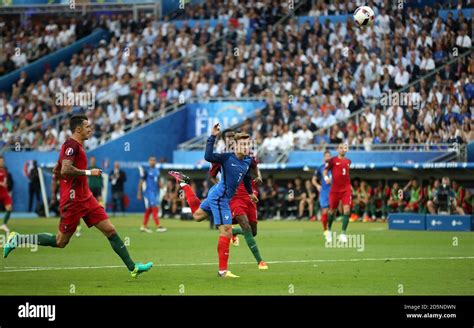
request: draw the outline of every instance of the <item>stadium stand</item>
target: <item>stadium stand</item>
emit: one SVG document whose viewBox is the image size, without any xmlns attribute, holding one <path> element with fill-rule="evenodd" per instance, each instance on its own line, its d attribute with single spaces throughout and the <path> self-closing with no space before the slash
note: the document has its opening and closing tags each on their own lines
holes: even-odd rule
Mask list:
<svg viewBox="0 0 474 328">
<path fill-rule="evenodd" d="M 355 29 L 351 20 L 345 22 L 331 21 L 327 15 L 346 15 L 353 9 L 348 0 L 332 4 L 317 0 L 312 7 L 306 2 L 299 3 L 293 12 L 288 7 L 287 1 L 239 2 L 222 0 L 217 3 L 205 1 L 196 6 L 189 6 L 172 20 L 166 17 L 159 21 L 152 15 L 118 14 L 87 16 L 78 24 L 90 33 L 94 28 L 105 28 L 110 34 L 110 40 L 104 40 L 75 54 L 70 62 L 61 64 L 53 71 L 46 71 L 41 81 L 30 81 L 26 74 L 14 85 L 11 92 L 2 92 L 0 99 L 2 146 L 7 149 L 21 143 L 22 149 L 45 151 L 57 149 L 68 136 L 66 118 L 69 113 L 86 110 L 85 106 L 63 106 L 55 103 L 57 94 L 70 92 L 95 94 L 94 109 L 86 111 L 95 127 L 94 137 L 86 143 L 89 150 L 119 138 L 145 123 L 167 115 L 186 103 L 242 99 L 267 101 L 265 108 L 249 117 L 240 128 L 250 133 L 256 141 L 259 155 L 264 162 L 272 162 L 276 158 L 267 154 L 284 153 L 294 150 L 321 150 L 344 140 L 351 149 L 373 150 L 397 144 L 397 149 L 416 150 L 444 149 L 449 144 L 466 144 L 474 140 L 473 125 L 471 115 L 474 62 L 471 55 L 472 18 L 449 13 L 442 20 L 440 10 L 455 6 L 449 3 L 422 9 L 408 6 L 403 15 L 396 7 L 387 5 L 376 12 L 376 26 L 360 31 Z M 399 106 L 382 106 L 382 96 L 397 92 L 407 95 Z M 16 28 L 2 28 L 11 42 L 23 34 L 23 29 L 12 23 Z M 76 20 L 64 21 L 65 30 L 74 30 Z M 51 23 L 42 23 L 29 30 L 51 29 Z M 84 37 L 83 29 L 76 28 L 77 38 Z M 24 38 L 31 41 L 36 34 L 30 31 Z"/>
<path fill-rule="evenodd" d="M 73 18 L 69 20 L 62 20 L 62 24 L 58 24 L 58 21 L 40 22 L 33 24 L 30 22 L 22 26 L 17 20 L 5 20 L 0 23 L 0 35 L 2 39 L 2 46 L 0 52 L 0 76 L 22 67 L 57 49 L 64 47 L 68 45 L 76 40 L 76 20 Z"/>
<path fill-rule="evenodd" d="M 75 86 L 96 93 L 98 106 L 92 116 L 99 119 L 97 125 L 101 127 L 89 147 L 102 143 L 118 128 L 115 124 L 136 126 L 144 118 L 157 111 L 165 114 L 165 108 L 179 100 L 187 101 L 194 96 L 199 98 L 226 97 L 282 96 L 290 104 L 275 107 L 276 115 L 270 115 L 278 126 L 272 134 L 279 134 L 285 125 L 277 121 L 283 116 L 292 116 L 288 130 L 297 133 L 306 124 L 312 133 L 321 128 L 329 128 L 346 119 L 353 113 L 369 105 L 369 122 L 357 122 L 354 132 L 359 131 L 356 137 L 343 123 L 328 134 L 331 141 L 350 137 L 350 144 L 396 142 L 400 138 L 408 144 L 437 139 L 434 126 L 426 137 L 423 131 L 431 121 L 441 122 L 449 115 L 444 107 L 439 114 L 425 99 L 432 100 L 434 91 L 439 97 L 448 86 L 457 102 L 452 109 L 456 127 L 453 132 L 438 132 L 440 142 L 457 139 L 465 142 L 470 130 L 470 124 L 461 125 L 470 115 L 466 105 L 471 96 L 472 82 L 467 74 L 473 69 L 473 59 L 467 58 L 437 74 L 434 83 L 438 89 L 430 91 L 427 85 L 417 86 L 408 93 L 409 99 L 419 99 L 423 106 L 406 120 L 401 108 L 389 108 L 386 114 L 376 112 L 375 105 L 382 92 L 393 90 L 434 69 L 433 50 L 439 51 L 436 60 L 438 67 L 454 56 L 450 52 L 463 33 L 470 39 L 469 21 L 461 15 L 455 23 L 445 24 L 439 19 L 433 19 L 431 13 L 415 10 L 396 23 L 385 18 L 396 17 L 396 10 L 382 11 L 377 17 L 379 24 L 365 33 L 354 34 L 350 21 L 346 24 L 297 23 L 294 19 L 274 30 L 246 33 L 242 26 L 230 27 L 231 35 L 226 41 L 226 51 L 217 51 L 215 45 L 202 49 L 209 41 L 221 39 L 225 33 L 222 25 L 189 28 L 186 23 L 178 29 L 168 22 L 158 23 L 152 17 L 145 21 L 135 22 L 122 16 L 101 17 L 95 26 L 105 25 L 112 34 L 110 44 L 100 43 L 96 49 L 88 49 L 74 57 L 69 66 L 59 69 L 45 77 L 49 90 L 39 81 L 33 88 L 22 86 L 20 91 L 29 91 L 30 99 L 19 97 L 18 90 L 14 90 L 6 112 L 16 127 L 24 126 L 21 103 L 28 103 L 31 111 L 34 96 L 42 89 L 39 101 L 60 90 L 77 90 Z M 176 63 L 178 71 L 164 80 L 160 67 L 204 49 L 201 66 L 189 62 L 185 64 Z M 241 10 L 229 9 L 229 16 L 249 18 L 252 10 L 241 5 Z M 264 19 L 263 25 L 268 26 L 285 12 L 278 12 Z M 418 36 L 420 28 L 405 17 L 412 17 L 427 23 L 422 27 L 425 31 Z M 58 110 L 48 104 L 43 104 L 41 112 L 53 113 Z M 38 123 L 41 114 L 25 120 L 27 125 Z M 39 130 L 43 140 L 48 140 L 47 127 Z M 262 131 L 258 139 L 268 138 L 268 131 Z M 234 56 L 235 45 L 243 56 Z M 393 110 L 397 112 L 394 126 L 392 119 Z M 409 130 L 416 131 L 411 142 Z M 296 62 L 287 64 L 291 57 L 296 57 Z M 212 16 L 207 8 L 203 17 Z M 441 101 L 449 101 L 453 104 L 451 97 L 446 97 Z M 29 147 L 28 139 L 19 140 Z M 397 137 L 393 128 L 403 133 Z M 4 140 L 10 140 L 7 129 Z M 52 81 L 57 81 L 57 88 L 52 87 Z M 446 120 L 446 131 L 451 123 Z M 210 8 L 205 2 L 201 7 Z"/>
</svg>

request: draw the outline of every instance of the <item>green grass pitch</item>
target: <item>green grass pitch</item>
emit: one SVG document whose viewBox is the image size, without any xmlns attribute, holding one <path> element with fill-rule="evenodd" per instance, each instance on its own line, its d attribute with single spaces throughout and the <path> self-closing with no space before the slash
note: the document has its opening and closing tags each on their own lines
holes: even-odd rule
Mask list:
<svg viewBox="0 0 474 328">
<path fill-rule="evenodd" d="M 112 218 L 122 239 L 129 243 L 129 251 L 134 261 L 152 261 L 156 264 L 151 271 L 133 280 L 104 237 L 96 228 L 84 229 L 81 238 L 73 237 L 66 249 L 38 248 L 37 253 L 25 248 L 15 249 L 7 259 L 0 259 L 0 295 L 258 295 L 474 295 L 474 234 L 468 232 L 388 231 L 385 223 L 350 223 L 348 233 L 364 235 L 364 249 L 350 248 L 325 248 L 320 222 L 276 221 L 263 221 L 259 223 L 259 232 L 256 239 L 262 255 L 269 265 L 269 270 L 260 272 L 242 236 L 239 247 L 230 246 L 230 270 L 241 277 L 237 279 L 221 279 L 217 277 L 217 231 L 210 230 L 207 222 L 200 223 L 175 220 L 162 220 L 169 232 L 148 234 L 139 232 L 141 217 L 135 216 Z M 57 219 L 17 220 L 13 219 L 10 227 L 22 233 L 56 232 Z M 333 230 L 340 230 L 340 223 L 336 222 Z"/>
</svg>

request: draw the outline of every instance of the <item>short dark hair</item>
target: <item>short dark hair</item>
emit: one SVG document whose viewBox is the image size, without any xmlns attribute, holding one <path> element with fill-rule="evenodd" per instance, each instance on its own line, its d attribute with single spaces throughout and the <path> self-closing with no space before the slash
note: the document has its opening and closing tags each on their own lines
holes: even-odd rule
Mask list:
<svg viewBox="0 0 474 328">
<path fill-rule="evenodd" d="M 225 129 L 222 133 L 222 135 L 225 139 L 227 136 L 228 133 L 229 135 L 229 137 L 232 138 L 235 134 L 235 133 L 232 129 L 228 128 L 229 129 Z"/>
<path fill-rule="evenodd" d="M 87 121 L 88 119 L 86 115 L 82 114 L 78 115 L 73 115 L 70 119 L 69 126 L 70 124 L 70 129 L 73 133 L 77 127 L 81 127 L 83 123 L 83 121 Z"/>
<path fill-rule="evenodd" d="M 324 154 L 329 153 L 331 155 L 330 149 L 329 151 L 327 148 L 324 152 Z"/>
</svg>

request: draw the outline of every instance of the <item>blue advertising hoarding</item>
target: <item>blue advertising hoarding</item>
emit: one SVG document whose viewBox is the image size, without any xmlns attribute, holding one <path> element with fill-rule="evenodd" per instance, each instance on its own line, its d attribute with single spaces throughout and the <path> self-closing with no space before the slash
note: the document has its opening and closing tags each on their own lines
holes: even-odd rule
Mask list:
<svg viewBox="0 0 474 328">
<path fill-rule="evenodd" d="M 474 225 L 474 216 L 470 215 L 426 215 L 426 229 L 434 231 L 473 231 Z"/>
<path fill-rule="evenodd" d="M 207 135 L 211 133 L 212 128 L 215 123 L 220 123 L 222 130 L 226 128 L 241 122 L 253 115 L 257 109 L 265 108 L 265 101 L 237 102 L 231 102 L 196 103 L 187 105 L 187 139 L 190 139 L 196 136 Z"/>
<path fill-rule="evenodd" d="M 425 230 L 426 226 L 426 218 L 425 214 L 405 213 L 391 213 L 388 217 L 388 224 L 389 230 Z"/>
<path fill-rule="evenodd" d="M 416 230 L 439 231 L 474 231 L 474 215 L 438 215 L 407 213 L 391 213 L 388 217 L 388 226 L 390 230 Z"/>
</svg>

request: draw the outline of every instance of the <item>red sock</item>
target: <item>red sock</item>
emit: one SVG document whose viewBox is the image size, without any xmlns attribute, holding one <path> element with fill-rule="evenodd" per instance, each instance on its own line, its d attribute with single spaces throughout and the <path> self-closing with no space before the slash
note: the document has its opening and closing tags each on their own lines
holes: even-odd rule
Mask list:
<svg viewBox="0 0 474 328">
<path fill-rule="evenodd" d="M 143 225 L 146 227 L 148 223 L 149 217 L 151 212 L 151 208 L 147 208 L 145 212 L 144 217 Z"/>
<path fill-rule="evenodd" d="M 153 219 L 154 219 L 156 226 L 159 226 L 160 221 L 159 223 L 158 213 L 158 209 L 157 207 L 153 207 L 152 210 Z"/>
<path fill-rule="evenodd" d="M 323 225 L 323 229 L 325 232 L 328 228 L 328 214 L 326 213 L 324 214 L 322 214 L 321 219 Z"/>
<path fill-rule="evenodd" d="M 186 185 L 182 187 L 183 191 L 184 189 L 185 197 L 190 207 L 193 214 L 196 212 L 199 207 L 201 203 L 201 202 L 194 193 L 192 189 L 189 185 Z"/>
<path fill-rule="evenodd" d="M 219 271 L 223 271 L 228 269 L 229 248 L 230 243 L 230 239 L 224 236 L 220 236 L 218 242 L 218 249 L 219 267 Z"/>
</svg>

